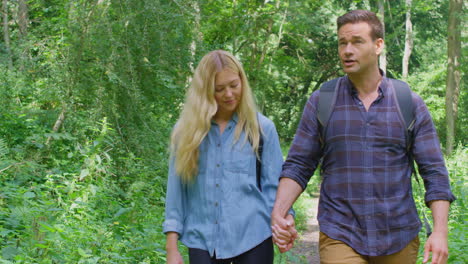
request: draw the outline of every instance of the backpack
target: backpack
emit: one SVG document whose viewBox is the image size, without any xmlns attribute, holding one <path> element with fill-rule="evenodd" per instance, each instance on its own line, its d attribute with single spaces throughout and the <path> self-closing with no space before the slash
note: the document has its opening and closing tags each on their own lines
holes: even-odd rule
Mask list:
<svg viewBox="0 0 468 264">
<path fill-rule="evenodd" d="M 258 155 L 256 159 L 256 180 L 258 189 L 262 192 L 261 181 L 261 164 L 262 160 L 263 144 L 263 136 L 261 132 L 260 131 L 260 136 L 258 150 Z"/>
<path fill-rule="evenodd" d="M 400 118 L 404 123 L 405 128 L 406 148 L 412 173 L 414 174 L 419 187 L 421 188 L 419 180 L 416 175 L 416 171 L 414 165 L 414 160 L 412 155 L 411 148 L 414 140 L 413 136 L 414 122 L 415 122 L 414 107 L 412 99 L 411 90 L 406 82 L 394 79 L 388 78 L 392 83 L 395 91 L 394 95 L 397 103 L 397 107 Z M 320 137 L 320 141 L 323 149 L 325 145 L 325 135 L 329 120 L 335 106 L 337 96 L 336 92 L 340 77 L 326 82 L 321 85 L 318 105 L 317 110 L 317 118 L 321 126 Z M 424 220 L 427 236 L 431 235 L 431 228 L 423 211 Z"/>
<path fill-rule="evenodd" d="M 399 80 L 389 78 L 393 84 L 397 101 L 397 108 L 400 116 L 404 122 L 406 128 L 405 132 L 406 142 L 406 149 L 409 155 L 411 156 L 411 146 L 413 141 L 412 134 L 415 119 L 414 112 L 414 108 L 412 100 L 411 91 L 407 83 Z M 336 102 L 336 87 L 340 78 L 337 78 L 330 81 L 323 83 L 320 89 L 320 93 L 318 107 L 318 112 L 317 116 L 322 129 L 320 139 L 322 146 L 325 144 L 324 135 L 328 126 L 328 122 Z M 413 160 L 410 156 L 411 161 Z"/>
</svg>

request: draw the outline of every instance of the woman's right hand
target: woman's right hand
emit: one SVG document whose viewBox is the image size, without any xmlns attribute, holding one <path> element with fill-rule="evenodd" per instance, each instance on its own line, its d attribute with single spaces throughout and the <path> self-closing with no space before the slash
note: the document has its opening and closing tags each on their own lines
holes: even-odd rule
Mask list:
<svg viewBox="0 0 468 264">
<path fill-rule="evenodd" d="M 167 264 L 183 264 L 183 259 L 178 249 L 171 249 L 173 250 L 169 250 L 168 249 L 166 258 L 167 260 Z"/>
<path fill-rule="evenodd" d="M 167 251 L 166 258 L 167 264 L 183 264 L 183 259 L 178 249 L 177 243 L 178 239 L 178 233 L 174 232 L 167 232 L 166 235 L 166 253 Z"/>
</svg>

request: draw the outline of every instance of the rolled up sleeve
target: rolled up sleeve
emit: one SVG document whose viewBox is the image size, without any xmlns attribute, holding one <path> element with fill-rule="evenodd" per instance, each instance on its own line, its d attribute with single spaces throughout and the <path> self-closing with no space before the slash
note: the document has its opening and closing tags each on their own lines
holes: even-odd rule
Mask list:
<svg viewBox="0 0 468 264">
<path fill-rule="evenodd" d="M 322 152 L 320 141 L 320 137 L 316 115 L 316 106 L 318 102 L 318 95 L 319 91 L 315 91 L 311 96 L 307 102 L 305 107 L 287 158 L 282 169 L 281 177 L 289 178 L 297 182 L 301 186 L 304 191 L 319 162 Z"/>
<path fill-rule="evenodd" d="M 172 232 L 176 232 L 182 234 L 184 227 L 183 218 L 184 220 L 185 209 L 183 185 L 179 176 L 175 172 L 174 164 L 174 160 L 172 157 L 169 166 L 169 173 L 168 177 L 166 197 L 165 216 L 165 220 L 163 224 L 163 233 Z"/>
<path fill-rule="evenodd" d="M 436 130 L 427 107 L 421 98 L 415 94 L 413 94 L 413 101 L 416 107 L 416 117 L 414 131 L 414 137 L 412 149 L 414 158 L 418 166 L 419 172 L 424 181 L 425 189 L 426 189 L 425 198 L 426 205 L 428 206 L 429 202 L 436 200 L 446 200 L 450 202 L 454 201 L 456 199 L 451 191 L 448 174 L 441 149 L 439 140 L 437 136 Z"/>
</svg>

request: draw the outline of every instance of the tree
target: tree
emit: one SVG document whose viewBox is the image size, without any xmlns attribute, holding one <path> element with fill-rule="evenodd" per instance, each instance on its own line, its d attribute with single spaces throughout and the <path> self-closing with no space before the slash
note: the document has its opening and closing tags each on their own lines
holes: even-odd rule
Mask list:
<svg viewBox="0 0 468 264">
<path fill-rule="evenodd" d="M 7 55 L 8 65 L 11 70 L 13 67 L 11 49 L 10 44 L 9 25 L 8 27 L 9 22 L 8 15 L 8 2 L 7 0 L 3 0 L 2 4 L 3 14 L 3 24 L 4 38 Z"/>
<path fill-rule="evenodd" d="M 19 0 L 18 5 L 19 3 L 18 10 L 18 22 L 20 35 L 22 38 L 26 36 L 27 34 L 27 30 L 29 22 L 28 13 L 28 9 L 27 4 L 25 0 Z"/>
<path fill-rule="evenodd" d="M 460 90 L 460 81 L 461 73 L 460 69 L 461 49 L 461 19 L 463 4 L 463 0 L 450 0 L 449 9 L 448 32 L 448 61 L 447 72 L 446 95 L 446 120 L 447 124 L 446 129 L 447 129 L 446 140 L 446 154 L 450 155 L 453 151 L 455 138 L 455 129 L 458 112 L 458 101 Z"/>
<path fill-rule="evenodd" d="M 383 28 L 383 35 L 385 39 L 385 7 L 384 9 L 385 0 L 379 0 L 378 2 L 378 6 L 380 18 L 382 22 Z M 379 65 L 381 69 L 385 72 L 386 72 L 387 64 L 386 52 L 386 48 L 385 46 L 379 58 Z"/>
<path fill-rule="evenodd" d="M 411 23 L 411 8 L 412 0 L 406 0 L 406 20 L 405 27 L 406 31 L 405 42 L 405 46 L 402 64 L 402 75 L 403 79 L 407 79 L 408 75 L 408 70 L 409 58 L 410 58 L 413 46 L 412 21 Z"/>
</svg>

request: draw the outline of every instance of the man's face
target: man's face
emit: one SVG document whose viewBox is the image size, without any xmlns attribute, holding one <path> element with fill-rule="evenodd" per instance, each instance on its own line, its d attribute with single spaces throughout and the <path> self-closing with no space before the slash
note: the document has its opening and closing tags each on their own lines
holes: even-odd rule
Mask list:
<svg viewBox="0 0 468 264">
<path fill-rule="evenodd" d="M 380 38 L 372 41 L 371 32 L 371 28 L 369 24 L 365 22 L 353 23 L 346 24 L 341 27 L 338 32 L 338 50 L 341 63 L 344 71 L 348 74 L 364 74 L 374 69 L 374 67 L 378 67 L 378 57 L 383 48 L 383 40 Z"/>
</svg>

